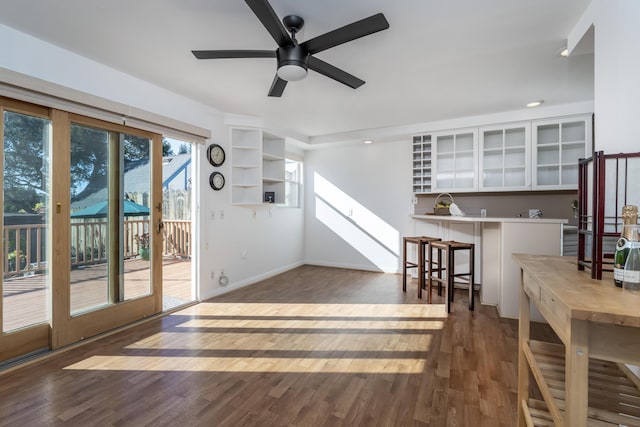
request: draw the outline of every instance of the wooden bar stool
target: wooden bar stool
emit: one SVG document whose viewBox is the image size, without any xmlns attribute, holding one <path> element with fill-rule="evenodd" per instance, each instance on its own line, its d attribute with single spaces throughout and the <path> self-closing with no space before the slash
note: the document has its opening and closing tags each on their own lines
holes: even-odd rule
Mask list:
<svg viewBox="0 0 640 427">
<path fill-rule="evenodd" d="M 422 291 L 425 287 L 426 278 L 428 274 L 428 269 L 429 265 L 426 259 L 426 254 L 431 252 L 429 246 L 432 242 L 441 240 L 442 239 L 426 236 L 418 236 L 414 237 L 403 237 L 403 291 L 406 292 L 407 270 L 413 268 L 418 268 L 418 298 L 422 298 Z M 408 261 L 408 244 L 415 244 L 416 246 L 418 256 L 417 262 Z"/>
<path fill-rule="evenodd" d="M 430 243 L 429 256 L 429 263 L 427 281 L 428 300 L 431 301 L 431 289 L 434 282 L 438 284 L 438 295 L 442 294 L 441 290 L 444 284 L 445 290 L 445 296 L 447 312 L 450 312 L 450 305 L 453 300 L 454 283 L 467 283 L 469 286 L 469 310 L 474 310 L 474 244 L 451 241 L 438 241 Z M 469 271 L 463 273 L 455 271 L 455 253 L 461 250 L 469 250 Z M 434 262 L 433 249 L 437 251 L 437 267 L 430 264 Z M 444 262 L 442 262 L 442 255 L 444 252 Z"/>
</svg>

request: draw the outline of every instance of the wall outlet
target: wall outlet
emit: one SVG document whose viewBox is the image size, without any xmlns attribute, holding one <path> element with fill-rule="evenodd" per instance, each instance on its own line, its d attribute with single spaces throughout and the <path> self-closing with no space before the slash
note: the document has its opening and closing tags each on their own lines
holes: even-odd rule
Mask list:
<svg viewBox="0 0 640 427">
<path fill-rule="evenodd" d="M 212 280 L 215 279 L 215 272 L 213 271 L 210 272 L 210 277 Z"/>
<path fill-rule="evenodd" d="M 224 219 L 224 210 L 220 210 L 220 211 L 219 215 L 220 219 Z"/>
<path fill-rule="evenodd" d="M 247 252 L 248 251 L 244 250 L 242 251 L 241 252 L 241 259 L 246 259 L 247 257 Z"/>
</svg>

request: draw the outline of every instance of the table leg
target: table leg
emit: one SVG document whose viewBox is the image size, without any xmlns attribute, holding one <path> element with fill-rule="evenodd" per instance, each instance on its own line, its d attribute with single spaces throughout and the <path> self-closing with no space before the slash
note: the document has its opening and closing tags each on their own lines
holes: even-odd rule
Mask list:
<svg viewBox="0 0 640 427">
<path fill-rule="evenodd" d="M 571 320 L 570 340 L 570 344 L 565 346 L 565 380 L 566 384 L 565 401 L 565 425 L 569 427 L 576 426 L 587 426 L 587 421 L 589 377 L 589 356 L 588 337 L 589 335 L 588 324 L 585 320 Z"/>
<path fill-rule="evenodd" d="M 530 299 L 524 289 L 523 274 L 522 269 L 520 273 L 521 278 L 520 295 L 519 326 L 518 363 L 518 398 L 517 402 L 518 416 L 518 427 L 525 427 L 527 425 L 524 412 L 522 407 L 523 401 L 528 402 L 529 396 L 529 385 L 530 375 L 528 363 L 524 351 L 524 346 L 527 345 L 530 339 Z"/>
</svg>

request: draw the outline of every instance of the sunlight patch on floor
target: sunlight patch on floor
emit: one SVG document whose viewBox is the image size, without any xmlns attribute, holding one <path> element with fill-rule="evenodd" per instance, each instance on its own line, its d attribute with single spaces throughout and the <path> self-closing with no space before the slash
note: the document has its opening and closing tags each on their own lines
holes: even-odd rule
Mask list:
<svg viewBox="0 0 640 427">
<path fill-rule="evenodd" d="M 388 320 L 370 320 L 370 318 L 354 318 L 347 320 L 308 320 L 310 319 L 298 320 L 293 318 L 284 320 L 280 319 L 270 319 L 268 316 L 261 319 L 251 320 L 221 319 L 196 319 L 187 321 L 175 327 L 180 328 L 247 328 L 254 329 L 277 328 L 289 329 L 293 328 L 324 329 L 337 329 L 386 330 L 396 329 L 425 330 L 442 329 L 444 321 L 424 320 L 426 321 L 406 320 L 394 320 L 391 318 Z"/>
<path fill-rule="evenodd" d="M 447 316 L 444 304 L 342 304 L 307 303 L 211 303 L 204 302 L 181 311 L 176 314 L 191 315 L 204 315 L 219 316 L 223 315 L 254 316 L 317 316 L 328 317 L 332 316 L 349 317 L 378 317 L 382 318 L 395 317 L 412 317 L 425 319 L 443 319 Z"/>
<path fill-rule="evenodd" d="M 423 372 L 424 367 L 424 359 L 372 359 L 366 358 L 360 359 L 292 358 L 280 358 L 242 357 L 238 358 L 210 357 L 116 356 L 92 356 L 82 361 L 69 365 L 64 369 L 73 370 L 156 371 L 213 372 L 277 372 L 300 373 L 378 373 L 411 374 Z"/>
</svg>

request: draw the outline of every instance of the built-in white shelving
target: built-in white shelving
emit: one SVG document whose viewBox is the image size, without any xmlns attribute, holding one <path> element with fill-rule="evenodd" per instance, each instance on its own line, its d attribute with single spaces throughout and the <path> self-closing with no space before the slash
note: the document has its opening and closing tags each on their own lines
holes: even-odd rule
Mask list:
<svg viewBox="0 0 640 427">
<path fill-rule="evenodd" d="M 231 162 L 231 203 L 235 205 L 254 205 L 266 203 L 266 193 L 273 193 L 273 203 L 284 203 L 285 181 L 285 139 L 265 133 L 261 129 L 249 128 L 231 128 L 231 145 L 232 149 Z"/>
<path fill-rule="evenodd" d="M 430 193 L 432 190 L 432 156 L 431 135 L 413 136 L 413 170 L 412 174 L 413 184 L 413 192 L 417 194 L 424 193 Z"/>
</svg>

